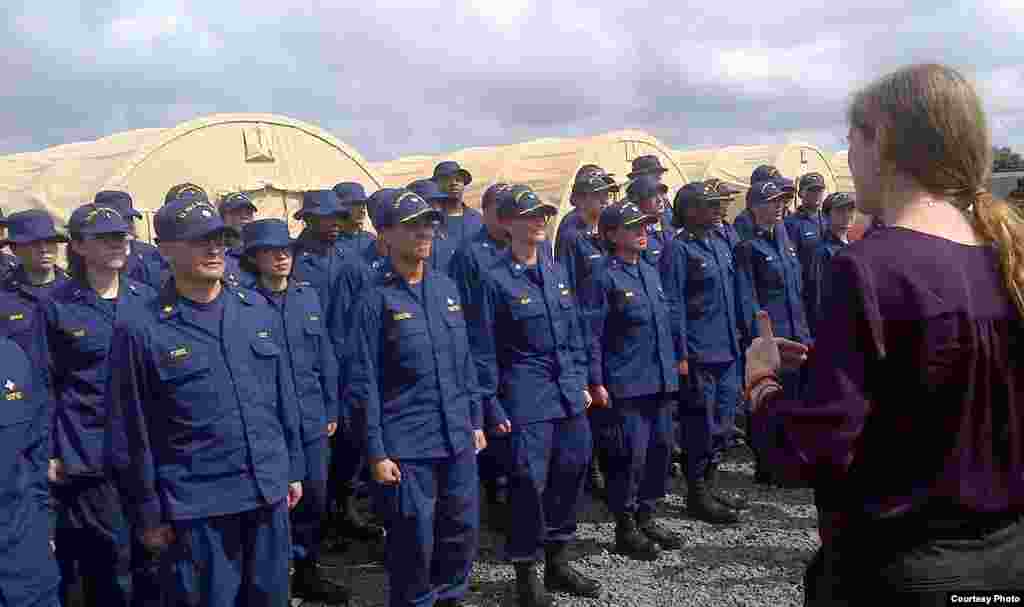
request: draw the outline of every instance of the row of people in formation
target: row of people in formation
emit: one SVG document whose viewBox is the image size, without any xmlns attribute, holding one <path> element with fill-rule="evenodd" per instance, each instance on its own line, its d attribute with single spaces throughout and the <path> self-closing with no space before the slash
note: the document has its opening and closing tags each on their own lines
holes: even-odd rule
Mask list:
<svg viewBox="0 0 1024 607">
<path fill-rule="evenodd" d="M 692 513 L 716 522 L 730 522 L 741 505 L 708 487 L 738 405 L 739 343 L 753 335 L 742 307 L 782 288 L 791 324 L 799 326 L 799 270 L 771 277 L 771 254 L 741 253 L 722 218 L 723 203 L 736 195 L 718 182 L 691 184 L 679 191 L 672 209 L 681 238 L 662 238 L 663 217 L 642 210 L 664 194 L 653 171 L 640 160 L 627 192 L 633 204 L 614 204 L 600 211 L 596 239 L 590 229 L 586 203 L 615 189 L 614 180 L 599 169 L 581 171 L 574 188 L 576 235 L 555 264 L 545 232 L 553 210 L 527 188 L 494 186 L 484 196 L 482 218 L 466 207 L 459 196 L 472 177 L 455 163 L 441 163 L 432 178 L 367 198 L 358 183 L 307 193 L 298 216 L 308 227 L 293 241 L 283 221 L 250 221 L 256 207 L 241 193 L 225 197 L 216 209 L 196 186 L 174 187 L 157 218 L 159 251 L 131 238 L 136 212 L 127 193 L 105 192 L 71 216 L 68 276 L 53 267 L 60 235 L 47 214 L 30 210 L 8 216 L 9 239 L 19 260 L 5 278 L 7 333 L 22 348 L 40 377 L 26 384 L 53 395 L 38 431 L 49 438 L 29 460 L 48 470 L 58 515 L 57 542 L 63 592 L 80 574 L 94 604 L 120 604 L 133 580 L 137 597 L 156 590 L 151 556 L 175 546 L 195 564 L 194 547 L 213 573 L 232 566 L 225 545 L 203 547 L 206 536 L 263 529 L 269 546 L 289 521 L 274 480 L 288 477 L 290 502 L 305 504 L 292 514 L 291 551 L 277 559 L 294 558 L 297 594 L 320 600 L 342 600 L 346 593 L 323 579 L 316 564 L 327 503 L 339 503 L 348 525 L 366 531 L 350 504 L 367 455 L 381 504 L 422 504 L 427 495 L 394 495 L 420 484 L 437 486 L 440 468 L 423 468 L 421 480 L 402 485 L 397 461 L 431 460 L 463 452 L 457 429 L 466 427 L 477 451 L 490 439 L 485 478 L 508 477 L 512 509 L 510 553 L 520 575 L 520 593 L 528 604 L 544 604 L 546 597 L 525 566 L 544 542 L 551 585 L 593 595 L 597 586 L 567 566 L 564 548 L 575 522 L 576 488 L 595 452 L 609 475 L 608 500 L 617 518 L 618 549 L 644 559 L 679 541 L 653 521 L 653 504 L 663 491 L 672 439 L 670 407 L 683 376 L 687 394 L 680 408 Z M 439 590 L 403 550 L 391 550 L 393 602 L 404 605 L 432 591 L 442 600 L 457 600 L 466 579 Z M 395 263 L 404 244 L 408 259 L 424 253 L 422 272 L 452 276 L 439 317 L 430 318 L 425 280 L 417 291 Z M 758 226 L 775 226 L 787 184 L 770 174 L 747 199 Z M 425 547 L 434 542 L 422 516 L 409 520 L 383 515 L 393 540 Z M 450 527 L 462 529 L 448 544 L 471 554 L 475 496 L 466 493 Z M 477 477 L 475 457 L 466 457 L 451 479 L 456 494 Z M 174 578 L 186 598 L 205 593 L 180 561 Z M 363 333 L 375 320 L 396 350 L 385 354 Z M 276 309 L 278 314 L 230 317 L 234 293 L 243 306 Z M 237 344 L 234 326 L 244 319 L 262 326 L 248 344 Z M 381 240 L 353 229 L 367 205 Z M 487 394 L 460 416 L 459 392 Z M 780 230 L 765 241 L 797 258 Z M 253 581 L 244 577 L 224 581 L 223 597 Z M 363 310 L 370 292 L 379 294 L 381 310 Z M 532 254 L 518 246 L 533 241 L 540 261 L 529 263 Z M 600 253 L 581 257 L 577 250 L 589 243 Z M 280 443 L 288 447 L 288 461 L 273 456 Z M 452 375 L 464 384 L 423 379 Z M 245 225 L 243 239 L 233 238 L 233 225 Z M 264 295 L 247 299 L 243 283 Z M 253 548 L 252 568 L 266 555 Z M 593 403 L 591 419 L 576 415 Z M 398 367 L 372 371 L 382 360 Z M 122 564 L 134 560 L 130 581 Z"/>
</svg>

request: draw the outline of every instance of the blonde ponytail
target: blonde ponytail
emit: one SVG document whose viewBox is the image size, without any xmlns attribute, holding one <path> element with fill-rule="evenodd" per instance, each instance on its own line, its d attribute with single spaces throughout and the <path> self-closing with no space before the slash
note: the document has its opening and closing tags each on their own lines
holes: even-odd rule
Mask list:
<svg viewBox="0 0 1024 607">
<path fill-rule="evenodd" d="M 1024 216 L 1018 208 L 1001 199 L 994 198 L 991 194 L 985 191 L 980 191 L 974 196 L 973 211 L 976 228 L 981 236 L 993 245 L 998 253 L 1000 267 L 1008 293 L 1022 316 L 1024 316 Z"/>
</svg>

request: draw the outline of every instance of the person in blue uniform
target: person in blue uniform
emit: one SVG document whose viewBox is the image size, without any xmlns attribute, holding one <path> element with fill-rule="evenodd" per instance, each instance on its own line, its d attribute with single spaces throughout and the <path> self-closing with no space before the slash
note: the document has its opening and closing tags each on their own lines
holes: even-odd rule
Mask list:
<svg viewBox="0 0 1024 607">
<path fill-rule="evenodd" d="M 229 286 L 222 281 L 228 228 L 206 196 L 199 192 L 176 198 L 158 211 L 154 220 L 159 248 L 172 266 L 172 277 L 138 317 L 116 323 L 108 356 L 110 372 L 106 396 L 108 408 L 108 460 L 119 484 L 126 510 L 146 547 L 159 554 L 167 604 L 201 607 L 279 607 L 288 601 L 290 542 L 288 511 L 302 498 L 302 479 L 305 474 L 295 391 L 288 367 L 282 321 L 261 294 Z"/>
<path fill-rule="evenodd" d="M 736 268 L 730 247 L 715 231 L 721 216 L 720 206 L 736 193 L 717 182 L 692 182 L 680 189 L 674 200 L 674 217 L 680 229 L 660 261 L 660 270 L 674 325 L 674 334 L 681 361 L 679 371 L 686 379 L 686 390 L 679 400 L 681 426 L 686 457 L 685 474 L 688 487 L 687 510 L 695 518 L 717 524 L 729 524 L 739 521 L 735 511 L 746 507 L 744 500 L 716 491 L 718 464 L 731 440 L 741 393 L 740 376 L 736 369 L 741 359 L 740 315 L 742 302 L 737 296 Z"/>
<path fill-rule="evenodd" d="M 591 420 L 599 443 L 607 484 L 607 503 L 616 520 L 616 552 L 641 560 L 655 560 L 663 549 L 678 549 L 682 539 L 657 524 L 654 517 L 657 500 L 665 496 L 673 441 L 670 403 L 679 387 L 678 366 L 665 293 L 656 267 L 641 260 L 649 248 L 646 227 L 659 222 L 659 216 L 642 212 L 634 203 L 613 204 L 603 210 L 598 227 L 611 255 L 584 284 L 579 297 L 585 323 L 589 360 L 589 391 L 595 400 Z"/>
<path fill-rule="evenodd" d="M 546 227 L 556 210 L 523 185 L 499 193 L 498 213 L 509 236 L 508 250 L 482 274 L 479 317 L 472 321 L 471 340 L 480 375 L 487 428 L 495 434 L 510 434 L 508 468 L 510 476 L 509 502 L 511 515 L 506 552 L 515 567 L 520 606 L 551 606 L 551 598 L 537 578 L 534 566 L 541 545 L 545 551 L 544 585 L 551 591 L 563 590 L 579 596 L 599 597 L 601 584 L 578 573 L 569 564 L 568 545 L 575 537 L 577 515 L 592 451 L 591 430 L 585 413 L 592 399 L 586 389 L 587 359 L 579 310 L 565 269 L 538 252 L 546 236 Z"/>
<path fill-rule="evenodd" d="M 114 209 L 128 222 L 131 229 L 129 233 L 130 237 L 128 258 L 125 266 L 122 271 L 122 275 L 130 279 L 147 285 L 156 290 L 160 288 L 163 282 L 169 275 L 169 266 L 160 254 L 157 248 L 151 244 L 138 240 L 135 221 L 143 218 L 142 214 L 134 208 L 132 198 L 127 192 L 121 191 L 106 190 L 97 193 L 94 198 L 94 204 Z"/>
<path fill-rule="evenodd" d="M 596 267 L 604 263 L 606 256 L 603 242 L 598 231 L 599 218 L 602 210 L 608 206 L 613 187 L 603 173 L 588 173 L 573 185 L 574 200 L 579 226 L 575 231 L 571 241 L 564 242 L 560 256 L 555 258 L 565 270 L 569 280 L 569 287 L 573 293 L 577 293 Z M 601 466 L 601 458 L 593 457 L 591 462 L 587 477 L 587 488 L 592 494 L 600 496 L 605 492 L 607 487 Z"/>
<path fill-rule="evenodd" d="M 634 204 L 646 215 L 652 215 L 658 218 L 657 222 L 644 224 L 647 240 L 647 249 L 642 256 L 650 263 L 656 265 L 661 254 L 671 236 L 671 224 L 662 225 L 662 219 L 667 216 L 662 212 L 664 207 L 662 200 L 668 191 L 668 187 L 659 181 L 652 174 L 644 174 L 634 178 L 627 187 L 627 199 Z"/>
<path fill-rule="evenodd" d="M 818 321 L 827 317 L 827 311 L 821 308 L 829 277 L 828 268 L 832 258 L 841 250 L 849 245 L 849 232 L 856 218 L 855 198 L 848 192 L 837 192 L 826 197 L 822 205 L 822 210 L 825 220 L 826 230 L 811 259 L 805 287 L 805 310 L 810 331 L 813 336 Z"/>
<path fill-rule="evenodd" d="M 444 214 L 444 225 L 447 237 L 453 241 L 451 247 L 453 251 L 459 247 L 463 241 L 476 234 L 483 225 L 481 213 L 465 204 L 464 199 L 465 188 L 472 183 L 472 176 L 469 171 L 463 168 L 456 161 L 443 161 L 435 166 L 431 180 L 437 184 L 441 191 L 448 194 L 448 198 L 444 200 L 438 200 L 435 207 Z"/>
<path fill-rule="evenodd" d="M 740 212 L 734 220 L 733 224 L 741 240 L 746 240 L 752 238 L 755 233 L 755 224 L 749 205 Z M 760 165 L 755 168 L 750 177 L 749 184 L 765 181 L 774 181 L 778 182 L 783 179 L 782 175 L 777 168 L 771 165 Z"/>
<path fill-rule="evenodd" d="M 120 276 L 127 262 L 130 223 L 113 208 L 87 203 L 73 212 L 68 225 L 71 238 L 69 256 L 77 259 L 71 279 L 53 292 L 44 305 L 56 400 L 54 435 L 55 466 L 59 482 L 53 490 L 59 504 L 55 544 L 61 571 L 61 593 L 64 603 L 70 604 L 70 589 L 79 578 L 82 582 L 84 600 L 90 605 L 129 606 L 131 543 L 116 485 L 107 477 L 104 456 L 104 424 L 108 412 L 105 397 L 105 384 L 108 372 L 107 355 L 115 322 L 137 316 L 156 295 L 155 289 Z"/>
<path fill-rule="evenodd" d="M 338 364 L 317 295 L 312 288 L 292 285 L 289 278 L 292 267 L 292 244 L 287 223 L 278 219 L 264 219 L 248 223 L 243 228 L 242 269 L 258 277 L 254 290 L 264 295 L 281 319 L 284 329 L 284 353 L 290 369 L 298 405 L 299 428 L 305 464 L 302 501 L 291 513 L 292 553 L 294 572 L 291 589 L 293 597 L 332 604 L 347 602 L 350 596 L 346 589 L 324 578 L 319 565 L 322 526 L 327 512 L 328 438 L 334 435 L 338 426 Z"/>
<path fill-rule="evenodd" d="M 303 205 L 293 216 L 306 224 L 295 243 L 291 280 L 297 286 L 309 286 L 316 290 L 325 319 L 344 318 L 346 306 L 337 296 L 343 268 L 357 262 L 357 256 L 346 253 L 346 249 L 337 245 L 344 219 L 349 213 L 348 208 L 342 206 L 334 190 L 312 190 L 303 193 Z M 331 470 L 332 480 L 328 482 L 329 502 L 328 533 L 333 536 L 364 540 L 377 539 L 381 533 L 380 528 L 365 521 L 356 507 L 356 489 L 363 462 L 358 442 L 351 439 L 343 427 L 343 433 L 333 440 Z M 346 344 L 345 322 L 328 322 L 328 330 L 343 377 L 345 373 Z M 335 309 L 339 301 L 343 307 Z"/>
<path fill-rule="evenodd" d="M 826 195 L 824 178 L 820 173 L 813 172 L 802 175 L 798 182 L 798 195 L 800 203 L 795 212 L 785 218 L 784 223 L 790 242 L 795 246 L 801 266 L 805 301 L 805 309 L 809 309 L 811 304 L 806 288 L 810 285 L 810 274 L 812 261 L 819 244 L 826 233 L 827 225 L 822 214 L 821 205 Z"/>
<path fill-rule="evenodd" d="M 10 272 L 20 263 L 16 257 L 10 253 L 9 244 L 7 240 L 7 235 L 6 220 L 2 209 L 0 209 L 0 278 Z"/>
<path fill-rule="evenodd" d="M 752 311 L 762 310 L 768 313 L 774 326 L 776 335 L 806 345 L 811 345 L 811 336 L 807 322 L 803 296 L 802 271 L 795 247 L 790 241 L 782 222 L 782 211 L 787 195 L 773 180 L 754 183 L 748 194 L 748 201 L 756 226 L 755 237 L 740 243 L 735 250 L 738 273 L 738 290 L 743 314 L 739 321 L 745 345 L 758 335 Z M 783 386 L 792 398 L 799 398 L 803 382 L 801 372 L 789 372 L 782 375 Z M 755 481 L 762 483 L 773 482 L 755 450 Z"/>
<path fill-rule="evenodd" d="M 52 216 L 46 211 L 39 209 L 32 209 L 11 214 L 7 217 L 8 239 L 15 255 L 19 260 L 19 265 L 4 278 L 8 289 L 18 290 L 28 298 L 37 301 L 45 300 L 55 290 L 68 280 L 66 272 L 57 265 L 59 246 L 67 242 L 67 237 L 57 231 Z"/>
<path fill-rule="evenodd" d="M 365 190 L 361 183 L 353 182 L 342 182 L 335 185 L 333 190 L 338 197 L 340 206 L 348 210 L 348 214 L 343 216 L 341 230 L 336 241 L 338 245 L 354 255 L 357 255 L 376 239 L 374 235 L 364 229 L 368 214 L 367 204 L 368 198 Z"/>
<path fill-rule="evenodd" d="M 0 605 L 7 607 L 60 607 L 59 596 L 60 574 L 50 546 L 48 512 L 44 497 L 48 493 L 47 468 L 49 437 L 50 392 L 43 381 L 41 368 L 14 341 L 0 336 L 0 358 L 3 362 L 3 371 L 0 375 L 0 398 L 4 401 L 0 411 L 0 518 L 5 523 L 0 526 Z"/>
<path fill-rule="evenodd" d="M 390 248 L 389 267 L 357 301 L 352 327 L 353 357 L 349 388 L 363 429 L 374 482 L 374 503 L 387 525 L 387 564 L 390 607 L 457 606 L 467 591 L 478 544 L 479 524 L 479 489 L 476 454 L 486 447 L 480 398 L 459 292 L 451 278 L 426 266 L 442 214 L 416 193 L 403 189 L 392 189 L 383 196 L 377 222 Z"/>
<path fill-rule="evenodd" d="M 472 234 L 463 235 L 456 230 L 465 229 L 466 224 L 457 221 L 451 224 L 446 223 L 446 219 L 453 216 L 445 214 L 445 218 L 435 231 L 435 241 L 431 248 L 431 254 L 427 262 L 428 267 L 435 271 L 445 273 L 449 271 L 452 258 L 456 250 L 467 240 L 476 235 L 483 226 L 481 217 L 480 225 L 474 229 Z M 435 208 L 443 209 L 451 197 L 450 193 L 442 190 L 438 183 L 432 180 L 426 179 L 415 181 L 407 185 L 407 189 L 417 194 Z"/>
<path fill-rule="evenodd" d="M 380 269 L 383 265 L 388 252 L 386 242 L 379 237 L 372 243 L 368 243 L 360 253 L 359 256 L 364 265 L 374 271 Z M 376 222 L 376 210 L 378 207 L 377 203 L 384 190 L 377 191 L 368 198 L 366 207 L 367 209 L 367 216 L 375 231 L 379 232 Z"/>
<path fill-rule="evenodd" d="M 240 192 L 234 192 L 223 196 L 218 205 L 218 211 L 226 225 L 237 231 L 238 236 L 229 238 L 228 243 L 229 247 L 225 255 L 225 267 L 224 280 L 230 284 L 237 286 L 251 287 L 255 280 L 253 275 L 244 275 L 240 267 L 241 258 L 243 253 L 242 231 L 245 225 L 253 221 L 258 210 L 247 194 Z"/>
<path fill-rule="evenodd" d="M 594 216 L 593 210 L 589 212 L 590 218 L 589 223 L 581 213 L 581 207 L 592 208 L 597 207 L 603 209 L 620 189 L 613 176 L 597 165 L 585 164 L 577 171 L 570 194 L 570 204 L 574 207 L 561 220 L 557 227 L 554 246 L 555 259 L 562 259 L 567 248 L 575 241 L 576 233 L 581 230 L 592 231 L 600 216 Z"/>
<path fill-rule="evenodd" d="M 633 159 L 631 163 L 631 172 L 627 174 L 627 178 L 632 181 L 642 176 L 648 176 L 652 178 L 658 183 L 662 183 L 663 177 L 669 170 L 662 165 L 657 155 L 642 155 Z M 668 189 L 666 186 L 658 195 L 656 203 L 660 226 L 667 230 L 672 224 L 672 210 L 668 195 Z"/>
<path fill-rule="evenodd" d="M 473 237 L 465 242 L 452 257 L 448 273 L 459 289 L 464 315 L 469 319 L 478 317 L 480 313 L 479 295 L 483 272 L 497 260 L 507 248 L 508 234 L 501 225 L 497 213 L 497 198 L 499 193 L 512 187 L 506 183 L 496 183 L 486 189 L 481 199 L 484 227 Z M 493 509 L 488 510 L 489 523 L 502 530 L 506 521 L 504 507 L 507 503 L 507 472 L 504 467 L 504 449 L 507 444 L 507 437 L 491 434 L 487 436 L 489 448 L 479 455 L 478 464 L 487 502 Z"/>
</svg>

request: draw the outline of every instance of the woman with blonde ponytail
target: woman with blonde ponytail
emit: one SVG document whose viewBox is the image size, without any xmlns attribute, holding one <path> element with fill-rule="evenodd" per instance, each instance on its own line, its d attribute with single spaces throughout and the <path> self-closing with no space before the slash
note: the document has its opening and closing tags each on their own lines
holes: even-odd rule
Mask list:
<svg viewBox="0 0 1024 607">
<path fill-rule="evenodd" d="M 849 114 L 850 161 L 860 210 L 881 220 L 871 237 L 852 244 L 833 258 L 814 350 L 773 336 L 771 320 L 763 312 L 758 316 L 759 336 L 747 352 L 746 385 L 761 453 L 776 475 L 815 487 L 822 547 L 806 572 L 807 605 L 840 605 L 899 598 L 899 605 L 945 605 L 948 591 L 1024 588 L 1024 347 L 1024 218 L 1019 210 L 985 191 L 991 175 L 991 141 L 981 101 L 971 84 L 957 71 L 942 65 L 914 65 L 884 76 L 854 95 Z M 807 363 L 810 381 L 806 397 L 795 403 L 783 397 L 778 375 Z"/>
</svg>

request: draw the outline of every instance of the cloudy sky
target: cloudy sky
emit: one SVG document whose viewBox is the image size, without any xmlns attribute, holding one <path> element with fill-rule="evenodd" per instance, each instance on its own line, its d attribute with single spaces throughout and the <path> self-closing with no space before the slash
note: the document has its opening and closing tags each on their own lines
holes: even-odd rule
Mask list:
<svg viewBox="0 0 1024 607">
<path fill-rule="evenodd" d="M 318 124 L 354 146 L 370 160 L 559 136 L 576 136 L 626 128 L 644 129 L 677 148 L 808 140 L 832 151 L 844 148 L 844 108 L 851 91 L 866 80 L 905 63 L 927 60 L 947 62 L 969 73 L 986 97 L 995 144 L 1024 147 L 1024 4 L 1019 0 L 983 0 L 975 2 L 864 0 L 857 2 L 808 0 L 716 2 L 583 3 L 572 0 L 489 0 L 337 2 L 136 0 L 88 2 L 3 0 L 0 10 L 0 78 L 5 84 L 0 112 L 0 154 L 20 152 L 136 128 L 167 127 L 201 115 L 218 112 L 272 112 Z"/>
</svg>

